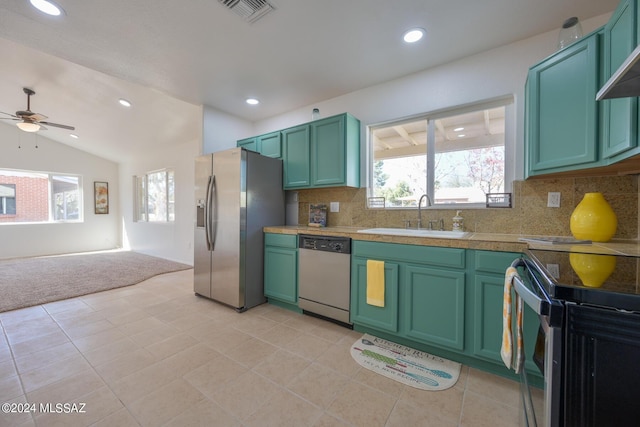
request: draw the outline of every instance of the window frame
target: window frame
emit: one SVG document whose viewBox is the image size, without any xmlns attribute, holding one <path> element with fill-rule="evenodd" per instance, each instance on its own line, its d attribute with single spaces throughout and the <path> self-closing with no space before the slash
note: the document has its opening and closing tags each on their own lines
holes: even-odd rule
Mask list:
<svg viewBox="0 0 640 427">
<path fill-rule="evenodd" d="M 435 141 L 435 120 L 482 110 L 501 107 L 505 107 L 504 152 L 504 192 L 508 193 L 512 192 L 513 184 L 515 177 L 515 163 L 516 139 L 515 135 L 516 119 L 516 104 L 514 94 L 507 95 L 471 103 L 413 115 L 377 123 L 367 126 L 367 198 L 376 197 L 374 193 L 374 170 L 376 161 L 373 148 L 373 132 L 378 129 L 391 126 L 405 124 L 416 121 L 427 120 L 427 141 L 425 153 L 426 161 L 426 193 L 430 199 L 434 201 L 435 191 L 435 170 L 433 166 L 436 146 L 430 141 Z M 442 204 L 431 204 L 427 209 L 483 209 L 487 207 L 485 203 L 458 203 Z M 384 208 L 375 207 L 376 210 L 382 209 L 397 210 L 415 210 L 418 206 L 389 206 L 385 204 Z"/>
<path fill-rule="evenodd" d="M 48 224 L 71 223 L 79 223 L 84 222 L 84 199 L 83 176 L 79 174 L 16 169 L 0 168 L 0 181 L 2 181 L 2 172 L 7 172 L 7 176 L 30 178 L 39 178 L 47 180 L 47 194 L 46 198 L 47 208 L 47 219 L 32 221 L 1 221 L 0 225 L 11 224 Z M 54 180 L 63 177 L 70 177 L 77 178 L 77 186 L 76 190 L 78 194 L 77 204 L 78 208 L 78 218 L 68 219 L 56 219 L 55 211 L 56 207 L 54 188 Z M 0 213 L 1 218 L 18 217 L 21 215 L 18 211 L 19 191 L 19 185 L 5 182 L 5 185 L 15 185 L 15 205 L 16 213 L 10 214 Z"/>
<path fill-rule="evenodd" d="M 171 168 L 156 169 L 158 170 L 149 171 L 141 175 L 137 175 L 133 177 L 134 195 L 134 222 L 141 222 L 161 224 L 164 223 L 175 223 L 175 170 Z M 149 175 L 163 173 L 165 182 L 165 191 L 164 200 L 166 200 L 165 209 L 166 213 L 163 220 L 150 220 L 149 197 Z"/>
</svg>

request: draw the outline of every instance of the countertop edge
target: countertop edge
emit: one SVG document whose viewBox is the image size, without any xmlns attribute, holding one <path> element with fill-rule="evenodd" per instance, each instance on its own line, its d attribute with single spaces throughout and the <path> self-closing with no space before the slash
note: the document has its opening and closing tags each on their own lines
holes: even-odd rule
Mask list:
<svg viewBox="0 0 640 427">
<path fill-rule="evenodd" d="M 518 240 L 522 238 L 532 238 L 544 236 L 491 233 L 478 233 L 472 232 L 462 238 L 453 238 L 417 237 L 362 233 L 357 231 L 371 227 L 313 227 L 288 225 L 290 226 L 268 226 L 263 228 L 264 232 L 268 233 L 296 235 L 301 234 L 342 236 L 351 238 L 355 240 L 428 246 L 446 247 L 505 252 L 523 252 L 527 249 L 548 250 L 567 252 L 580 252 L 598 254 L 612 254 L 636 257 L 640 257 L 640 246 L 637 240 L 613 240 L 609 242 L 576 245 L 560 244 L 542 244 Z"/>
</svg>

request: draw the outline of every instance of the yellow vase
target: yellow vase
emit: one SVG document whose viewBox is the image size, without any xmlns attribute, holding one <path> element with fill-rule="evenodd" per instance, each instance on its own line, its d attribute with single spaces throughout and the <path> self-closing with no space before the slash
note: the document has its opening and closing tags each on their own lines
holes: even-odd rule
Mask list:
<svg viewBox="0 0 640 427">
<path fill-rule="evenodd" d="M 573 235 L 576 239 L 591 240 L 595 242 L 605 242 L 610 240 L 616 232 L 617 226 L 617 218 L 614 212 L 601 193 L 586 193 L 583 199 L 577 206 L 573 212 L 570 219 L 570 228 Z"/>
<path fill-rule="evenodd" d="M 584 286 L 591 287 L 600 287 L 603 283 L 614 271 L 616 264 L 616 257 L 609 255 L 603 255 L 580 253 L 569 253 L 570 263 L 576 273 L 581 280 Z"/>
</svg>

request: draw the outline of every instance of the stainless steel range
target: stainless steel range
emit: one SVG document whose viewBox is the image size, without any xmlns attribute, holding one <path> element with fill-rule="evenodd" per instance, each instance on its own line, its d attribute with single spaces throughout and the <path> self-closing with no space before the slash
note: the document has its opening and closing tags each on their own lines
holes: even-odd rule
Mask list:
<svg viewBox="0 0 640 427">
<path fill-rule="evenodd" d="M 521 281 L 516 279 L 514 286 L 526 303 L 538 313 L 541 323 L 536 354 L 532 355 L 545 376 L 545 414 L 528 414 L 529 425 L 564 426 L 636 426 L 640 417 L 640 410 L 635 391 L 640 383 L 640 371 L 636 368 L 640 355 L 640 293 L 639 276 L 640 258 L 619 255 L 586 253 L 590 249 L 573 246 L 570 251 L 546 250 L 528 250 L 522 258 L 515 260 L 513 265 L 519 267 Z"/>
</svg>

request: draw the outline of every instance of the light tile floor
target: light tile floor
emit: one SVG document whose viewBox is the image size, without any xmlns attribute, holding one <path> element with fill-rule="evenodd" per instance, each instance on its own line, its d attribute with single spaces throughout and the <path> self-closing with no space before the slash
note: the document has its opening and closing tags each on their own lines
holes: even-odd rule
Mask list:
<svg viewBox="0 0 640 427">
<path fill-rule="evenodd" d="M 192 288 L 192 269 L 155 277 L 137 285 L 0 314 L 0 403 L 33 405 L 34 412 L 0 413 L 1 426 L 281 426 L 517 426 L 520 419 L 517 383 L 464 366 L 457 385 L 447 390 L 436 392 L 422 391 L 379 376 L 359 366 L 350 356 L 349 348 L 361 334 L 319 319 L 295 313 L 266 304 L 240 314 L 229 308 L 194 295 Z"/>
</svg>

